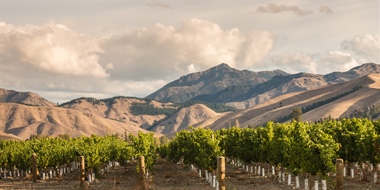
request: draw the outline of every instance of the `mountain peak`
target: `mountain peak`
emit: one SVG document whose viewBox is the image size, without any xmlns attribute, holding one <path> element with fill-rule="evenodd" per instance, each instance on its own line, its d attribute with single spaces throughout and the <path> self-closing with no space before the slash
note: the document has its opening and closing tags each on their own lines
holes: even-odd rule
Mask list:
<svg viewBox="0 0 380 190">
<path fill-rule="evenodd" d="M 206 73 L 207 71 L 216 72 L 225 71 L 229 72 L 240 71 L 231 67 L 227 64 L 226 63 L 222 63 L 205 71 Z"/>
<path fill-rule="evenodd" d="M 380 72 L 380 66 L 379 64 L 371 63 L 366 63 L 364 64 L 363 64 L 359 66 L 353 68 L 348 71 L 355 72 L 356 72 L 360 74 L 365 74 L 363 75 L 373 73 L 375 71 Z"/>
<path fill-rule="evenodd" d="M 270 79 L 278 73 L 273 73 L 269 71 L 260 73 L 255 72 L 246 70 L 242 71 L 231 67 L 226 63 L 222 63 L 205 71 L 195 73 L 191 73 L 176 80 L 166 85 L 157 91 L 147 96 L 147 98 L 154 99 L 161 101 L 181 102 L 185 102 L 190 100 L 200 95 L 214 94 L 227 88 L 233 86 L 253 86 L 264 82 Z"/>
<path fill-rule="evenodd" d="M 222 63 L 218 65 L 213 68 L 231 68 L 228 64 L 224 63 Z"/>
<path fill-rule="evenodd" d="M 20 92 L 12 90 L 8 90 L 0 88 L 0 102 L 7 102 L 20 103 L 29 105 L 40 106 L 55 106 L 55 104 L 49 101 L 37 94 L 30 92 Z"/>
</svg>

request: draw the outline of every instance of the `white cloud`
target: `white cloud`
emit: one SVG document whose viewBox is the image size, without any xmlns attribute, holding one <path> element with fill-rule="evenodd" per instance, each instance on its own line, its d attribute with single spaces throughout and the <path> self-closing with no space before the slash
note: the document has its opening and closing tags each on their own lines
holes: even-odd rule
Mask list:
<svg viewBox="0 0 380 190">
<path fill-rule="evenodd" d="M 335 71 L 346 71 L 358 65 L 363 64 L 362 60 L 359 61 L 353 57 L 350 53 L 341 51 L 328 51 L 330 52 L 319 54 L 310 54 L 302 52 L 296 52 L 286 53 L 279 55 L 274 55 L 269 57 L 265 62 L 268 66 L 271 65 L 276 67 L 276 68 L 284 70 L 291 73 L 304 72 L 319 74 L 326 74 Z"/>
<path fill-rule="evenodd" d="M 285 54 L 271 56 L 267 61 L 272 65 L 275 65 L 275 67 L 280 68 L 288 72 L 294 73 L 297 72 L 309 72 L 316 73 L 317 71 L 317 64 L 314 59 L 312 55 L 309 55 L 302 52 L 296 52 L 292 53 L 283 53 Z"/>
<path fill-rule="evenodd" d="M 325 69 L 319 69 L 324 73 L 334 71 L 346 71 L 352 68 L 361 64 L 349 53 L 340 51 L 331 51 L 321 56 L 319 62 L 320 62 L 319 67 Z"/>
<path fill-rule="evenodd" d="M 97 42 L 97 41 L 89 36 L 76 32 L 61 24 L 50 23 L 39 26 L 34 25 L 16 26 L 2 22 L 0 25 L 2 33 L 2 39 L 0 43 L 3 48 L 1 53 L 6 64 L 22 64 L 31 65 L 35 68 L 52 73 L 71 75 L 84 75 L 99 78 L 104 78 L 109 76 L 104 68 L 98 63 L 99 55 L 102 51 Z"/>
<path fill-rule="evenodd" d="M 38 25 L 15 26 L 1 22 L 2 38 L 1 44 L 2 48 L 1 54 L 3 58 L 2 71 L 2 87 L 17 90 L 33 90 L 43 92 L 49 96 L 57 92 L 72 92 L 74 96 L 95 94 L 98 98 L 103 98 L 106 94 L 110 96 L 117 95 L 126 95 L 142 97 L 151 93 L 170 81 L 190 72 L 204 70 L 223 62 L 237 68 L 244 69 L 259 63 L 272 49 L 274 41 L 274 35 L 270 32 L 254 30 L 244 34 L 236 28 L 228 29 L 222 29 L 219 25 L 209 21 L 196 19 L 188 19 L 183 21 L 179 27 L 167 26 L 160 24 L 124 32 L 120 35 L 114 35 L 96 38 L 77 32 L 64 25 L 53 23 Z M 54 100 L 61 101 L 66 97 L 58 97 Z"/>
<path fill-rule="evenodd" d="M 371 62 L 380 63 L 380 42 L 379 44 L 380 39 L 380 35 L 378 34 L 370 35 L 372 34 L 368 34 L 364 35 L 359 35 L 355 36 L 352 38 L 341 43 L 342 49 L 353 52 L 354 54 L 363 58 Z"/>
<path fill-rule="evenodd" d="M 147 27 L 126 32 L 121 35 L 103 39 L 101 45 L 105 52 L 101 58 L 101 62 L 111 62 L 115 69 L 109 71 L 112 77 L 119 79 L 126 78 L 137 80 L 149 80 L 159 78 L 169 78 L 173 76 L 177 77 L 183 74 L 187 74 L 190 68 L 198 70 L 204 70 L 223 62 L 238 68 L 247 68 L 261 61 L 269 52 L 273 48 L 274 36 L 272 33 L 264 31 L 252 31 L 247 34 L 240 32 L 237 28 L 227 29 L 222 29 L 219 25 L 209 21 L 196 19 L 183 20 L 179 27 L 167 26 L 159 23 L 151 27 Z"/>
</svg>

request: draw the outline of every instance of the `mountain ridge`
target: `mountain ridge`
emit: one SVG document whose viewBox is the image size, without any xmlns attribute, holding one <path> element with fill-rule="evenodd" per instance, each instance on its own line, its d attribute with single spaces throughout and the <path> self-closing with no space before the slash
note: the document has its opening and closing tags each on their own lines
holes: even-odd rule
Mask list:
<svg viewBox="0 0 380 190">
<path fill-rule="evenodd" d="M 55 106 L 55 104 L 47 100 L 39 95 L 32 92 L 20 92 L 12 90 L 8 90 L 0 88 L 0 102 L 9 102 L 20 103 L 28 105 L 39 106 Z"/>
<path fill-rule="evenodd" d="M 183 76 L 178 79 L 171 82 L 146 97 L 146 98 L 159 100 L 160 101 L 181 102 L 185 102 L 190 100 L 198 95 L 205 94 L 210 94 L 224 89 L 229 86 L 237 86 L 237 84 L 244 86 L 250 86 L 258 84 L 268 80 L 274 76 L 279 75 L 285 75 L 289 74 L 281 70 L 269 71 L 255 72 L 246 70 L 242 70 L 242 71 L 232 68 L 226 64 L 222 63 L 205 71 L 193 73 Z"/>
<path fill-rule="evenodd" d="M 241 71 L 231 68 L 226 64 L 221 64 L 202 72 L 197 72 L 196 75 L 208 79 L 198 83 L 194 87 L 193 83 L 188 83 L 181 78 L 172 82 L 146 97 L 162 101 L 170 101 L 193 100 L 205 102 L 222 103 L 241 109 L 248 108 L 283 94 L 317 88 L 329 84 L 333 84 L 347 81 L 372 73 L 380 73 L 380 65 L 373 63 L 366 63 L 344 72 L 335 72 L 324 75 L 309 73 L 302 73 L 290 74 L 280 70 L 255 72 L 250 73 L 250 80 L 247 80 L 238 73 L 244 72 L 251 72 L 246 70 Z M 226 83 L 224 80 L 214 81 L 216 75 L 220 77 L 223 73 L 215 74 L 216 70 L 229 71 L 229 75 L 235 76 L 235 83 Z M 191 78 L 196 74 L 190 74 L 186 77 Z M 175 85 L 181 81 L 181 86 Z M 208 87 L 208 91 L 201 90 Z M 207 81 L 213 81 L 208 85 Z M 230 76 L 226 76 L 228 81 Z M 219 85 L 220 88 L 214 88 Z M 192 93 L 191 90 L 196 91 Z M 253 79 L 255 77 L 259 78 Z"/>
<path fill-rule="evenodd" d="M 209 108 L 220 104 L 204 103 L 192 100 L 182 104 L 132 97 L 118 96 L 104 99 L 88 98 L 84 97 L 71 100 L 60 105 L 55 105 L 38 95 L 31 92 L 27 93 L 1 89 L 0 100 L 0 109 L 2 113 L 0 117 L 0 139 L 26 139 L 33 135 L 40 135 L 57 136 L 63 134 L 68 134 L 72 136 L 98 134 L 96 135 L 117 134 L 122 135 L 126 132 L 133 134 L 140 132 L 154 132 L 156 136 L 165 135 L 172 137 L 176 132 L 192 127 L 209 127 L 213 129 L 218 129 L 231 126 L 237 119 L 242 127 L 255 126 L 261 125 L 269 121 L 287 122 L 292 108 L 301 107 L 305 112 L 302 117 L 306 120 L 311 121 L 330 116 L 336 118 L 353 116 L 359 113 L 363 114 L 362 110 L 380 107 L 380 74 L 376 74 L 380 69 L 378 64 L 364 64 L 344 72 L 336 72 L 325 75 L 307 73 L 285 74 L 278 70 L 279 76 L 274 72 L 261 72 L 260 80 L 271 79 L 256 85 L 236 86 L 230 86 L 218 92 L 224 101 L 237 97 L 245 101 L 239 102 L 226 102 L 227 106 L 233 103 L 235 107 L 241 106 L 242 110 L 218 113 Z M 218 70 L 222 73 L 229 73 L 228 80 L 235 70 L 227 65 L 220 65 L 208 71 L 212 73 Z M 201 74 L 182 78 L 183 83 L 188 80 L 199 82 Z M 250 76 L 254 74 L 243 70 L 236 75 Z M 138 106 L 143 109 L 154 109 L 140 112 L 133 111 Z M 216 78 L 223 79 L 223 74 L 214 74 Z M 380 113 L 373 117 L 380 120 Z M 164 109 L 168 109 L 172 112 L 168 115 Z M 325 80 L 331 80 L 333 84 L 328 84 Z M 250 99 L 243 99 L 254 96 Z M 228 96 L 233 92 L 233 96 Z"/>
</svg>

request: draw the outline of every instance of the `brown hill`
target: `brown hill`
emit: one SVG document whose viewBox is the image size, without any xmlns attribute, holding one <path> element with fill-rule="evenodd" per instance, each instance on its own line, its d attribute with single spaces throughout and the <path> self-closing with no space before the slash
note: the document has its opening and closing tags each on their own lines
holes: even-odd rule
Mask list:
<svg viewBox="0 0 380 190">
<path fill-rule="evenodd" d="M 290 93 L 268 100 L 268 101 L 250 108 L 229 114 L 221 118 L 211 125 L 210 128 L 215 129 L 223 128 L 229 126 L 229 123 L 234 123 L 237 118 L 242 127 L 262 125 L 269 121 L 277 121 L 282 120 L 286 121 L 293 108 L 297 107 L 305 109 L 302 119 L 306 121 L 313 121 L 330 116 L 336 118 L 349 116 L 357 110 L 379 103 L 380 103 L 380 74 L 372 74 L 346 82 L 330 85 L 307 91 Z"/>
<path fill-rule="evenodd" d="M 138 127 L 130 126 L 125 123 L 100 117 L 95 115 L 87 115 L 77 110 L 57 107 L 37 106 L 30 106 L 13 103 L 0 103 L 0 109 L 2 114 L 0 116 L 0 131 L 17 136 L 22 139 L 26 139 L 33 135 L 38 135 L 57 136 L 63 134 L 67 134 L 73 137 L 84 135 L 89 135 L 93 134 L 97 135 L 116 134 L 124 135 L 124 132 L 135 134 L 139 131 L 147 132 L 147 131 Z"/>
<path fill-rule="evenodd" d="M 0 140 L 23 140 L 18 137 L 14 135 L 5 133 L 1 131 L 0 132 Z"/>
<path fill-rule="evenodd" d="M 8 90 L 0 88 L 0 102 L 9 102 L 20 103 L 28 105 L 41 106 L 55 106 L 55 104 L 49 101 L 42 97 L 37 94 L 30 92 L 19 92 L 12 90 Z"/>
<path fill-rule="evenodd" d="M 329 84 L 322 75 L 318 75 L 306 73 L 303 73 L 294 75 L 276 77 L 270 81 L 266 83 L 261 84 L 251 89 L 252 93 L 248 97 L 254 97 L 240 102 L 227 102 L 226 105 L 234 107 L 241 109 L 249 108 L 259 104 L 267 101 L 278 96 L 289 93 L 309 90 L 318 88 Z M 272 86 L 274 88 L 268 88 L 268 86 Z"/>
<path fill-rule="evenodd" d="M 228 113 L 217 113 L 206 106 L 202 104 L 196 104 L 189 107 L 183 108 L 175 114 L 158 125 L 159 126 L 154 127 L 152 131 L 162 134 L 164 134 L 169 137 L 175 135 L 176 132 L 184 129 L 188 129 L 190 125 L 191 126 L 196 127 L 207 126 L 211 124 L 211 122 L 227 114 Z"/>
<path fill-rule="evenodd" d="M 115 98 L 103 99 L 99 100 L 94 98 L 79 98 L 63 104 L 60 107 L 72 109 L 77 110 L 81 112 L 85 115 L 90 117 L 95 116 L 106 118 L 118 121 L 123 123 L 128 126 L 139 127 L 146 129 L 150 127 L 154 122 L 162 120 L 166 117 L 164 114 L 149 115 L 145 114 L 140 114 L 136 115 L 132 113 L 131 107 L 135 104 L 145 104 L 149 101 L 141 99 L 128 97 L 113 97 Z M 171 103 L 161 103 L 154 100 L 149 102 L 149 104 L 156 108 L 177 108 Z"/>
</svg>

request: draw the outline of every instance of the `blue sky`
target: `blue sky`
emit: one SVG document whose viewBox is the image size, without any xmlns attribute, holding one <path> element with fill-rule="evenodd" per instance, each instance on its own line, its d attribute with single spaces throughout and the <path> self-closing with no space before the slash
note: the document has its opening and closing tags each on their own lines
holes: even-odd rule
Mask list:
<svg viewBox="0 0 380 190">
<path fill-rule="evenodd" d="M 216 0 L 203 1 L 199 0 L 153 0 L 141 1 L 107 0 L 58 1 L 44 0 L 1 0 L 1 51 L 1 66 L 0 87 L 22 91 L 34 91 L 52 101 L 61 103 L 77 97 L 86 96 L 104 98 L 118 95 L 144 97 L 171 81 L 189 73 L 204 70 L 224 62 L 235 68 L 256 71 L 280 69 L 290 73 L 301 72 L 308 72 L 324 74 L 334 71 L 344 71 L 367 62 L 380 63 L 379 33 L 380 29 L 380 4 L 378 0 L 361 1 L 353 0 L 290 0 L 274 1 L 258 0 L 254 1 L 242 0 L 238 1 Z"/>
</svg>

